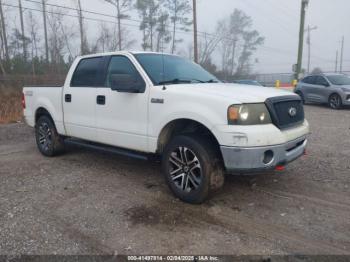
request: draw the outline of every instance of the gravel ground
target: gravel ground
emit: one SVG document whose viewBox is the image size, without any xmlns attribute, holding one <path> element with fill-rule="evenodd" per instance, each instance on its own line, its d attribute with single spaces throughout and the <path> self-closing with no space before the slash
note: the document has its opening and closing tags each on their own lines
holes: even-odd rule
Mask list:
<svg viewBox="0 0 350 262">
<path fill-rule="evenodd" d="M 70 148 L 67 154 L 56 158 L 45 158 L 38 153 L 34 140 L 33 130 L 22 124 L 0 125 L 0 254 L 211 254 L 260 255 L 283 254 L 350 254 L 350 110 L 333 111 L 325 107 L 306 105 L 306 115 L 312 127 L 308 155 L 290 164 L 284 172 L 255 176 L 228 176 L 224 189 L 205 204 L 196 206 L 183 203 L 173 198 L 161 176 L 159 164 L 75 148 Z"/>
</svg>

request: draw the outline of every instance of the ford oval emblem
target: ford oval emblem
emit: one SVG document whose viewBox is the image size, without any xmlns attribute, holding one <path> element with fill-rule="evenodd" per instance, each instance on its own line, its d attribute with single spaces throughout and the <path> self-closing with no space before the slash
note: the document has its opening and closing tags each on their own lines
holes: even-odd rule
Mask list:
<svg viewBox="0 0 350 262">
<path fill-rule="evenodd" d="M 297 109 L 294 107 L 290 107 L 292 108 L 289 108 L 288 112 L 291 117 L 295 117 L 297 114 Z"/>
</svg>

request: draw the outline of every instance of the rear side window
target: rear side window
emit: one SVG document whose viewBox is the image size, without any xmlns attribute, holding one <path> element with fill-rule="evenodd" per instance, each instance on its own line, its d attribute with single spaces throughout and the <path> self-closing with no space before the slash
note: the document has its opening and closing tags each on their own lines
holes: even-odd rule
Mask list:
<svg viewBox="0 0 350 262">
<path fill-rule="evenodd" d="M 73 75 L 71 83 L 71 87 L 95 87 L 100 85 L 101 84 L 99 80 L 103 70 L 103 58 L 101 57 L 94 57 L 96 58 L 92 58 L 82 59 L 79 63 Z"/>
<path fill-rule="evenodd" d="M 315 84 L 316 80 L 317 77 L 315 76 L 309 76 L 305 78 L 304 78 L 302 82 L 308 84 Z"/>
</svg>

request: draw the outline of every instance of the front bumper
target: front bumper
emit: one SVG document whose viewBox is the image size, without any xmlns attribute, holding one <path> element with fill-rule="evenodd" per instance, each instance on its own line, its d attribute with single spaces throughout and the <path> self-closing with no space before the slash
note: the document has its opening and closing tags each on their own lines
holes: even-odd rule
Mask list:
<svg viewBox="0 0 350 262">
<path fill-rule="evenodd" d="M 343 105 L 348 106 L 350 106 L 350 92 L 344 92 L 344 94 L 342 96 L 342 101 Z"/>
<path fill-rule="evenodd" d="M 281 165 L 285 165 L 295 160 L 304 154 L 307 144 L 306 136 L 304 136 L 280 145 L 252 147 L 233 147 L 221 146 L 221 150 L 227 173 L 246 173 L 267 171 L 275 169 L 276 166 Z"/>
</svg>

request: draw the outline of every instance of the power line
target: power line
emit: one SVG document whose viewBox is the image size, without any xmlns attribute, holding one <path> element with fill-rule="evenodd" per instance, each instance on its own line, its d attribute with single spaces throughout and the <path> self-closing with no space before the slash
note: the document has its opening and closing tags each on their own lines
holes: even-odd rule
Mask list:
<svg viewBox="0 0 350 262">
<path fill-rule="evenodd" d="M 288 33 L 290 30 L 290 28 L 287 28 L 282 22 L 281 24 L 281 20 L 276 19 L 272 16 L 269 14 L 268 14 L 261 16 L 261 17 L 272 24 L 277 25 L 280 27 L 282 33 L 283 31 L 289 37 L 294 40 L 296 40 Z M 251 3 L 251 2 L 245 0 L 241 3 L 243 3 L 249 8 L 257 9 L 256 8 L 256 6 L 253 6 Z M 260 10 L 263 10 L 261 7 Z"/>
<path fill-rule="evenodd" d="M 84 17 L 84 19 L 94 21 L 100 22 L 104 22 L 108 23 L 117 24 L 117 22 L 110 21 L 108 20 L 92 18 L 88 17 Z M 54 14 L 59 15 L 76 18 L 79 18 L 79 16 L 77 15 L 66 14 L 58 12 L 50 11 L 46 11 L 46 13 Z M 35 11 L 43 13 L 43 11 L 38 9 L 27 7 L 22 8 L 27 10 L 34 11 Z M 7 3 L 2 5 L 15 8 L 19 8 L 19 6 L 8 4 Z M 127 24 L 123 23 L 122 25 L 126 26 L 139 27 L 138 25 Z"/>
<path fill-rule="evenodd" d="M 272 47 L 266 46 L 261 46 L 260 48 L 268 50 L 275 52 L 284 53 L 288 53 L 292 55 L 296 55 L 293 52 Z M 84 17 L 84 19 L 97 22 L 104 22 L 113 24 L 117 24 L 117 22 L 112 21 L 98 18 Z M 115 20 L 116 16 L 111 15 L 92 11 L 84 10 L 83 9 L 80 11 L 87 13 L 113 18 L 114 18 Z M 69 17 L 78 18 L 80 16 L 69 14 L 52 11 L 46 11 L 46 13 L 55 14 Z M 210 33 L 198 31 L 198 35 L 201 37 L 205 36 L 213 39 L 218 37 L 217 35 Z M 45 5 L 70 10 L 79 11 L 79 9 L 71 7 L 57 5 L 55 4 L 48 4 L 48 3 Z M 188 35 L 192 35 L 193 31 L 194 30 L 176 30 L 177 33 L 180 33 Z M 43 12 L 42 10 L 28 7 L 23 8 L 32 11 Z M 121 25 L 135 27 L 139 28 L 139 25 L 123 23 Z M 123 20 L 126 20 L 136 22 L 142 22 L 139 20 L 127 18 L 123 18 Z M 19 8 L 19 6 L 8 4 L 4 4 L 2 5 L 12 7 L 16 8 Z M 23 1 L 30 2 L 40 4 L 40 2 L 33 0 L 25 0 Z M 232 40 L 233 41 L 235 39 L 228 37 L 223 37 L 222 39 Z"/>
<path fill-rule="evenodd" d="M 51 6 L 53 7 L 60 8 L 73 11 L 76 11 L 89 14 L 95 15 L 112 18 L 114 19 L 118 18 L 118 16 L 88 10 L 82 9 L 81 10 L 76 8 L 65 6 L 54 4 L 46 3 L 47 6 Z M 118 23 L 112 21 L 93 18 L 84 17 L 84 19 L 95 21 L 105 22 L 110 23 L 116 24 Z M 183 30 L 179 29 L 175 32 L 190 35 L 192 35 L 193 31 L 194 30 Z M 135 19 L 123 17 L 122 16 L 121 20 L 131 21 L 132 22 L 143 23 L 143 21 Z M 40 2 L 39 1 L 31 0 L 24 0 L 24 1 L 32 3 L 40 4 Z M 134 25 L 123 23 L 120 25 L 138 27 L 139 29 L 139 25 Z M 198 34 L 208 34 L 205 32 L 197 31 Z M 74 17 L 78 17 L 73 15 L 63 14 L 64 15 Z M 171 26 L 170 25 L 166 25 L 166 27 L 171 28 Z M 40 10 L 35 10 L 38 11 L 42 11 Z"/>
<path fill-rule="evenodd" d="M 268 46 L 264 45 L 265 46 L 258 47 L 264 52 L 277 53 L 287 55 L 295 55 L 295 53 L 291 51 Z M 103 13 L 81 9 L 81 12 L 96 15 L 112 18 L 116 20 L 116 16 L 111 15 Z M 84 19 L 97 22 L 102 22 L 114 24 L 117 24 L 117 22 L 98 18 L 84 17 Z M 52 4 L 46 3 L 47 6 L 49 6 L 75 11 L 80 11 L 79 9 L 71 7 L 58 5 L 56 4 Z M 52 11 L 46 11 L 46 13 L 54 14 L 59 15 L 76 18 L 79 18 L 79 16 L 70 14 Z M 216 34 L 209 33 L 198 31 L 198 35 L 201 37 L 205 36 L 213 39 L 218 37 Z M 191 30 L 178 30 L 175 32 L 188 35 L 192 35 L 193 31 Z M 39 9 L 28 7 L 24 7 L 24 9 L 43 13 L 43 11 Z M 123 20 L 131 21 L 140 23 L 142 21 L 135 19 L 127 18 L 123 18 Z M 124 23 L 121 25 L 139 28 L 139 25 Z M 41 2 L 33 0 L 22 0 L 31 3 L 42 4 Z M 19 8 L 19 6 L 8 4 L 3 3 L 4 6 Z M 329 61 L 328 59 L 320 58 L 321 57 L 312 56 L 320 60 Z M 222 39 L 233 40 L 235 39 L 228 37 L 223 37 Z"/>
<path fill-rule="evenodd" d="M 46 5 L 55 7 L 59 8 L 63 8 L 69 10 L 80 11 L 86 13 L 103 16 L 112 18 L 116 19 L 116 16 L 98 12 L 82 9 L 80 10 L 76 8 L 58 5 L 56 4 L 46 4 Z M 209 36 L 213 39 L 217 37 L 218 36 L 214 34 L 201 31 L 197 31 L 198 34 Z M 264 48 L 282 52 L 284 52 L 288 53 L 290 51 L 287 51 L 279 49 L 272 47 L 264 46 L 260 48 Z M 185 34 L 192 35 L 193 32 L 194 34 L 194 30 L 176 30 L 176 32 L 181 32 Z M 125 20 L 139 23 L 143 22 L 140 20 L 122 17 L 124 18 L 121 19 Z M 33 0 L 23 0 L 27 2 L 38 3 L 40 4 L 40 2 Z M 227 37 L 222 38 L 225 39 L 234 41 L 233 40 L 235 39 Z M 114 23 L 116 22 L 108 21 L 106 22 L 110 22 Z M 123 24 L 126 25 L 128 24 Z M 135 26 L 137 25 L 132 25 Z M 169 27 L 171 26 L 166 26 Z"/>
</svg>

